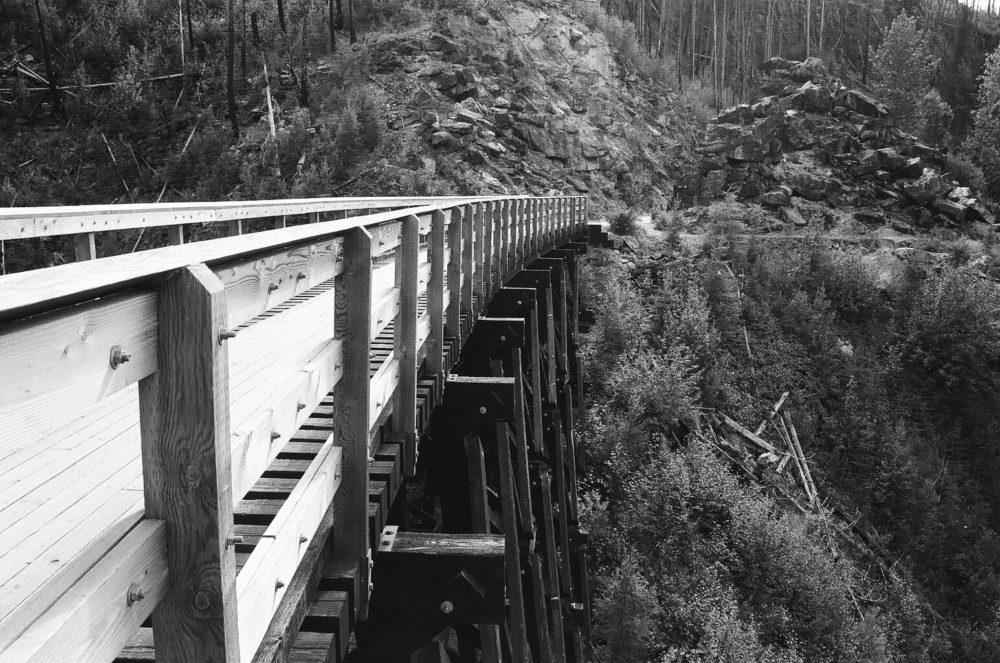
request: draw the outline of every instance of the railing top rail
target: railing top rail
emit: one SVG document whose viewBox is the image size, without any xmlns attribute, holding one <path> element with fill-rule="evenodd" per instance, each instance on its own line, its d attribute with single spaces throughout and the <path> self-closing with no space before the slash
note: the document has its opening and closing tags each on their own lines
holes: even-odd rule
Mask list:
<svg viewBox="0 0 1000 663">
<path fill-rule="evenodd" d="M 0 323 L 88 300 L 156 280 L 161 276 L 188 265 L 203 263 L 213 267 L 251 255 L 316 241 L 342 234 L 355 227 L 369 227 L 413 215 L 427 214 L 448 205 L 428 205 L 333 221 L 316 223 L 172 246 L 94 260 L 77 262 L 0 277 Z"/>
<path fill-rule="evenodd" d="M 324 212 L 390 208 L 403 208 L 434 204 L 452 204 L 456 202 L 523 198 L 528 196 L 449 196 L 445 197 L 365 197 L 296 199 L 261 201 L 202 202 L 32 207 L 0 209 L 0 240 L 8 240 L 138 228 L 227 221 L 248 220 Z"/>
<path fill-rule="evenodd" d="M 203 263 L 215 267 L 254 255 L 277 251 L 334 237 L 356 227 L 372 227 L 413 215 L 422 215 L 470 203 L 510 199 L 526 199 L 530 196 L 494 196 L 490 197 L 416 198 L 422 205 L 341 220 L 321 222 L 155 249 L 95 260 L 77 262 L 0 277 L 0 323 L 26 317 L 153 282 L 158 278 L 184 266 Z M 315 199 L 311 201 L 271 201 L 241 204 L 277 210 L 283 204 L 293 204 L 300 211 L 305 204 L 334 204 L 339 200 Z M 117 214 L 120 208 L 132 206 L 103 206 L 107 215 Z M 398 199 L 380 198 L 371 200 L 385 201 Z M 225 203 L 227 207 L 242 203 Z"/>
</svg>

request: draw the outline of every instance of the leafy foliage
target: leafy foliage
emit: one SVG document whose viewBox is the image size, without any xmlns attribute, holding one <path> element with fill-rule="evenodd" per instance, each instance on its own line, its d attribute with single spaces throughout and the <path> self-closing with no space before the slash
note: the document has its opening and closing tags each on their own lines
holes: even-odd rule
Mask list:
<svg viewBox="0 0 1000 663">
<path fill-rule="evenodd" d="M 876 90 L 880 97 L 892 107 L 900 124 L 909 129 L 917 128 L 921 121 L 920 111 L 921 101 L 928 89 L 931 79 L 939 61 L 932 53 L 927 37 L 918 27 L 917 18 L 903 13 L 896 17 L 879 49 L 871 55 L 872 67 Z"/>
</svg>

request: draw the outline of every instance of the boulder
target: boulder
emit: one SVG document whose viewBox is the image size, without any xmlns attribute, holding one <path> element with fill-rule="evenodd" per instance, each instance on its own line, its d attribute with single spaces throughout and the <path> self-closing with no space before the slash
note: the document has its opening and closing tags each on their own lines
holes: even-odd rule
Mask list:
<svg viewBox="0 0 1000 663">
<path fill-rule="evenodd" d="M 824 200 L 835 187 L 832 181 L 826 177 L 807 171 L 798 171 L 791 174 L 787 180 L 796 194 L 806 199 L 815 201 Z"/>
<path fill-rule="evenodd" d="M 582 32 L 575 28 L 571 28 L 569 34 L 570 45 L 575 45 L 582 40 L 584 36 Z"/>
<path fill-rule="evenodd" d="M 719 116 L 712 121 L 716 124 L 749 124 L 753 122 L 755 114 L 749 105 L 739 105 L 728 109 L 719 114 Z"/>
<path fill-rule="evenodd" d="M 750 107 L 755 118 L 763 118 L 780 113 L 780 105 L 777 99 L 773 96 L 768 96 L 761 99 Z"/>
<path fill-rule="evenodd" d="M 776 188 L 761 195 L 759 199 L 760 204 L 774 207 L 785 206 L 791 203 L 792 189 L 785 185 L 781 185 Z"/>
<path fill-rule="evenodd" d="M 786 220 L 794 225 L 800 227 L 805 226 L 809 223 L 799 210 L 793 207 L 788 207 L 783 210 Z"/>
<path fill-rule="evenodd" d="M 798 82 L 811 81 L 826 76 L 827 70 L 822 60 L 815 57 L 810 57 L 802 62 L 793 63 L 791 69 L 791 77 Z"/>
<path fill-rule="evenodd" d="M 877 208 L 866 208 L 868 209 L 859 210 L 853 213 L 853 218 L 859 222 L 868 225 L 884 225 L 886 221 L 886 217 L 884 212 Z"/>
<path fill-rule="evenodd" d="M 828 90 L 811 82 L 806 82 L 791 96 L 784 101 L 790 108 L 798 108 L 803 110 L 822 113 L 830 110 L 831 106 L 831 96 Z"/>
<path fill-rule="evenodd" d="M 771 74 L 776 70 L 784 70 L 789 71 L 798 63 L 794 61 L 790 61 L 780 57 L 773 57 L 765 62 L 762 68 L 765 73 Z"/>
<path fill-rule="evenodd" d="M 879 154 L 873 150 L 864 150 L 857 155 L 857 164 L 852 168 L 851 172 L 854 177 L 861 177 L 875 173 L 880 169 L 880 163 Z"/>
<path fill-rule="evenodd" d="M 477 126 L 492 126 L 492 123 L 488 122 L 482 114 L 465 108 L 460 108 L 453 119 L 457 122 L 462 122 Z"/>
<path fill-rule="evenodd" d="M 468 148 L 464 156 L 464 159 L 471 164 L 476 165 L 484 164 L 488 162 L 486 154 L 477 146 L 473 145 Z"/>
<path fill-rule="evenodd" d="M 468 135 L 473 133 L 475 127 L 471 123 L 455 121 L 447 121 L 440 124 L 442 130 L 458 135 Z"/>
<path fill-rule="evenodd" d="M 927 169 L 919 179 L 903 183 L 902 187 L 904 191 L 912 200 L 918 204 L 925 204 L 937 197 L 945 195 L 951 189 L 951 185 L 946 179 L 936 172 Z"/>
<path fill-rule="evenodd" d="M 906 165 L 907 159 L 901 155 L 893 148 L 883 148 L 876 151 L 882 169 L 891 172 L 897 171 Z"/>
<path fill-rule="evenodd" d="M 966 207 L 960 203 L 943 198 L 938 198 L 932 204 L 933 209 L 944 215 L 949 219 L 958 223 L 963 223 L 966 219 Z"/>
<path fill-rule="evenodd" d="M 920 158 L 915 157 L 910 159 L 906 159 L 904 165 L 899 169 L 892 173 L 896 179 L 912 179 L 921 177 L 923 173 L 923 167 Z"/>
<path fill-rule="evenodd" d="M 917 142 L 908 147 L 906 154 L 911 157 L 916 157 L 927 163 L 935 164 L 940 166 L 944 164 L 944 158 L 942 153 L 935 148 L 930 147 L 920 142 Z"/>
<path fill-rule="evenodd" d="M 887 108 L 872 97 L 858 90 L 848 90 L 844 98 L 844 102 L 847 108 L 859 114 L 874 118 L 881 118 L 888 114 Z"/>
<path fill-rule="evenodd" d="M 434 147 L 446 147 L 452 144 L 454 138 L 448 131 L 439 131 L 432 134 L 430 138 L 431 144 Z"/>
</svg>

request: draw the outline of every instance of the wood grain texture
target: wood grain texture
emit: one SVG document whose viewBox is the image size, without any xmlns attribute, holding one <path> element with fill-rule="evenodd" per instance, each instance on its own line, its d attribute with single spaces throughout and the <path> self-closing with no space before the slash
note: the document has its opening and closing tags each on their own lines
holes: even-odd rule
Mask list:
<svg viewBox="0 0 1000 663">
<path fill-rule="evenodd" d="M 492 201 L 483 204 L 481 240 L 482 238 L 482 250 L 480 258 L 483 297 L 479 306 L 484 308 L 487 300 L 492 297 L 494 289 L 494 209 L 495 205 Z"/>
<path fill-rule="evenodd" d="M 420 220 L 414 215 L 403 221 L 401 245 L 398 250 L 397 279 L 400 289 L 400 309 L 395 330 L 395 349 L 400 361 L 399 385 L 398 390 L 397 431 L 403 435 L 403 471 L 406 477 L 414 477 L 416 470 L 416 418 L 417 404 L 418 296 L 419 238 Z"/>
<path fill-rule="evenodd" d="M 334 446 L 332 434 L 282 505 L 237 577 L 237 588 L 241 660 L 247 663 L 252 660 L 290 583 L 308 547 L 308 543 L 316 534 L 325 513 L 334 499 L 342 478 L 342 449 Z"/>
<path fill-rule="evenodd" d="M 47 663 L 57 660 L 102 663 L 112 659 L 160 601 L 166 591 L 168 574 L 166 555 L 167 539 L 165 522 L 156 520 L 144 520 L 134 528 L 19 637 L 8 643 L 0 638 L 0 658 L 6 663 Z M 129 605 L 126 598 L 132 584 L 142 589 L 146 597 Z"/>
<path fill-rule="evenodd" d="M 231 488 L 227 345 L 219 342 L 219 331 L 227 321 L 224 286 L 205 265 L 197 265 L 178 270 L 159 290 L 159 369 L 140 383 L 140 415 L 146 516 L 166 521 L 171 584 L 152 617 L 157 636 L 157 660 L 173 662 L 202 661 L 233 663 L 239 660 L 234 550 L 225 546 L 233 527 Z"/>
<path fill-rule="evenodd" d="M 461 209 L 456 208 L 451 211 L 451 219 L 448 228 L 448 249 L 450 253 L 447 274 L 447 289 L 449 293 L 446 321 L 446 336 L 459 338 L 461 334 L 461 296 L 463 248 L 464 235 L 463 226 L 464 222 Z"/>
<path fill-rule="evenodd" d="M 95 239 L 95 233 L 84 233 L 73 235 L 74 245 L 74 254 L 76 262 L 96 259 L 97 255 Z"/>
<path fill-rule="evenodd" d="M 213 270 L 226 287 L 229 327 L 234 328 L 261 313 L 280 304 L 310 288 L 335 276 L 340 271 L 339 255 L 341 248 L 341 239 L 335 238 L 262 257 L 238 261 Z"/>
<path fill-rule="evenodd" d="M 118 296 L 0 327 L 0 359 L 3 365 L 3 377 L 0 381 L 0 450 L 41 438 L 46 432 L 53 431 L 78 418 L 88 416 L 106 398 L 154 372 L 157 367 L 157 306 L 155 293 L 144 293 Z M 110 363 L 111 349 L 116 345 L 131 355 L 128 362 L 112 368 Z"/>
<path fill-rule="evenodd" d="M 430 376 L 440 376 L 443 372 L 444 319 L 444 299 L 446 266 L 445 259 L 445 214 L 437 210 L 432 217 L 428 249 L 430 261 L 430 273 L 427 294 L 427 305 L 430 316 L 426 370 Z"/>
<path fill-rule="evenodd" d="M 334 559 L 364 571 L 356 576 L 366 579 L 369 548 L 367 506 L 369 414 L 371 384 L 369 376 L 369 354 L 371 339 L 372 281 L 372 235 L 363 228 L 354 228 L 344 239 L 345 272 L 338 278 L 335 330 L 335 338 L 343 342 L 344 374 L 334 391 L 334 411 L 335 442 L 342 450 L 342 482 L 335 499 L 338 533 L 334 543 Z M 362 616 L 367 614 L 367 587 L 356 586 L 355 614 Z"/>
<path fill-rule="evenodd" d="M 474 205 L 464 205 L 462 214 L 463 218 L 462 233 L 462 269 L 460 299 L 462 313 L 473 314 L 473 301 L 474 291 L 473 282 L 476 272 L 474 239 L 475 235 L 475 221 L 473 217 Z"/>
<path fill-rule="evenodd" d="M 473 212 L 473 232 L 474 236 L 473 245 L 473 253 L 474 275 L 472 285 L 473 294 L 480 308 L 484 305 L 483 297 L 486 291 L 485 286 L 484 275 L 488 273 L 484 268 L 485 219 L 486 211 L 484 203 L 477 203 L 472 206 Z"/>
</svg>

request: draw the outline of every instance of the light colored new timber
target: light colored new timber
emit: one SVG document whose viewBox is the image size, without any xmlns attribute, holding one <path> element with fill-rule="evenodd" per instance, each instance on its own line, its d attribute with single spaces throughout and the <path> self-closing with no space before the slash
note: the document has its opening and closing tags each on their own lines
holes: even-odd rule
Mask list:
<svg viewBox="0 0 1000 663">
<path fill-rule="evenodd" d="M 205 265 L 197 265 L 179 270 L 159 289 L 159 368 L 155 374 L 139 383 L 144 487 L 147 517 L 166 520 L 168 531 L 168 561 L 172 583 L 153 615 L 158 657 L 165 661 L 212 661 L 231 663 L 238 661 L 235 553 L 225 540 L 233 536 L 230 454 L 227 344 L 219 341 L 219 331 L 227 323 L 224 286 Z"/>
<path fill-rule="evenodd" d="M 140 626 L 164 594 L 167 587 L 166 524 L 158 520 L 145 520 L 136 526 L 26 631 L 10 643 L 0 640 L 0 658 L 6 663 L 47 663 L 60 660 L 84 663 L 105 663 L 117 654 L 133 632 Z M 141 600 L 129 602 L 127 598 L 133 585 L 144 593 Z"/>
<path fill-rule="evenodd" d="M 445 260 L 445 214 L 440 211 L 435 211 L 432 216 L 432 222 L 428 248 L 430 256 L 430 273 L 428 285 L 427 305 L 430 317 L 430 332 L 428 338 L 427 373 L 434 378 L 443 375 L 444 313 L 444 297 L 445 285 L 444 281 L 447 267 Z"/>
<path fill-rule="evenodd" d="M 240 572 L 236 582 L 239 612 L 239 633 L 241 658 L 244 663 L 251 661 L 294 574 L 340 484 L 342 473 L 341 465 L 342 449 L 335 447 L 331 434 L 268 527 Z"/>
<path fill-rule="evenodd" d="M 93 260 L 97 257 L 95 238 L 95 234 L 91 232 L 74 235 L 74 245 L 75 261 Z"/>
<path fill-rule="evenodd" d="M 417 398 L 418 305 L 419 287 L 418 276 L 420 219 L 412 215 L 403 222 L 401 244 L 398 251 L 396 283 L 400 289 L 400 309 L 395 330 L 395 349 L 400 361 L 399 388 L 397 394 L 399 405 L 395 429 L 403 435 L 403 471 L 406 476 L 414 476 L 416 469 L 416 420 Z"/>
<path fill-rule="evenodd" d="M 461 308 L 460 294 L 462 278 L 463 234 L 463 216 L 460 208 L 456 208 L 451 211 L 451 219 L 448 229 L 448 250 L 447 288 L 449 296 L 446 319 L 446 336 L 458 338 L 461 333 L 461 324 L 460 320 Z"/>
<path fill-rule="evenodd" d="M 473 217 L 474 206 L 470 204 L 463 207 L 462 218 L 462 260 L 461 283 L 461 312 L 473 314 L 473 281 L 476 271 L 474 256 L 475 221 Z"/>
<path fill-rule="evenodd" d="M 482 198 L 470 197 L 381 197 L 377 198 L 332 198 L 255 201 L 101 205 L 18 208 L 0 210 L 0 239 L 6 240 L 137 228 L 283 217 L 327 212 L 409 208 L 430 205 L 450 206 Z"/>
<path fill-rule="evenodd" d="M 369 411 L 371 384 L 369 374 L 369 353 L 371 337 L 372 279 L 372 235 L 361 226 L 346 235 L 344 242 L 345 269 L 338 282 L 335 321 L 335 337 L 343 342 L 344 372 L 334 391 L 335 415 L 333 421 L 336 433 L 335 441 L 342 449 L 342 482 L 335 499 L 337 534 L 334 538 L 334 558 L 364 571 L 357 574 L 355 610 L 362 619 L 367 615 L 368 588 L 360 586 L 367 576 L 367 561 L 369 557 L 367 504 L 369 423 Z"/>
<path fill-rule="evenodd" d="M 0 381 L 0 448 L 37 438 L 75 419 L 87 416 L 101 400 L 156 371 L 156 345 L 157 319 L 155 294 L 145 293 L 118 296 L 0 327 L 0 355 L 3 359 L 3 377 Z M 129 361 L 112 368 L 110 361 L 114 345 L 130 355 Z"/>
</svg>

